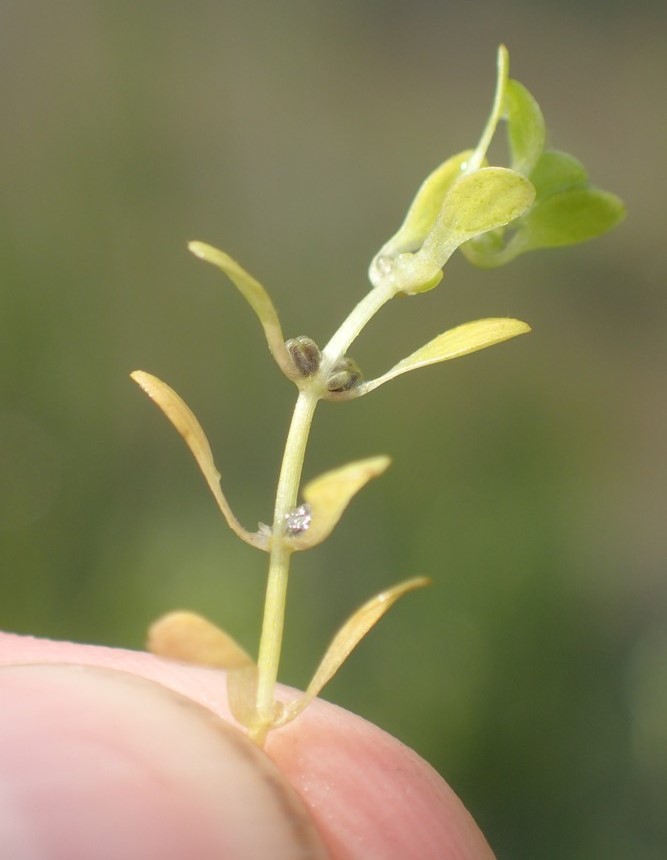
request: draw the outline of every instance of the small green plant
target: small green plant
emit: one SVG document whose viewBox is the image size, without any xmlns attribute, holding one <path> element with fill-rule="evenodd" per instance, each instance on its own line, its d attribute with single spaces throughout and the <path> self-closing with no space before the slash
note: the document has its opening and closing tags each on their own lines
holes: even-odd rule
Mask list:
<svg viewBox="0 0 667 860">
<path fill-rule="evenodd" d="M 305 335 L 285 340 L 276 310 L 265 289 L 225 253 L 199 241 L 188 245 L 192 253 L 222 270 L 245 297 L 261 323 L 270 352 L 282 372 L 297 386 L 298 396 L 287 439 L 276 494 L 273 523 L 250 533 L 239 523 L 224 496 L 207 438 L 192 411 L 172 389 L 148 372 L 136 371 L 131 375 L 170 419 L 192 452 L 227 523 L 243 541 L 269 554 L 269 570 L 259 654 L 256 663 L 233 639 L 206 619 L 189 612 L 173 612 L 154 623 L 149 634 L 149 648 L 160 655 L 226 668 L 230 707 L 235 717 L 259 745 L 270 731 L 291 722 L 324 687 L 360 640 L 400 596 L 429 582 L 425 577 L 412 578 L 378 594 L 357 610 L 336 634 L 305 692 L 287 705 L 275 699 L 291 554 L 316 546 L 330 535 L 355 493 L 386 469 L 390 460 L 383 455 L 346 464 L 307 483 L 298 499 L 305 450 L 316 406 L 320 400 L 343 402 L 362 397 L 400 374 L 477 351 L 530 331 L 529 325 L 516 319 L 492 318 L 470 322 L 444 332 L 375 379 L 365 381 L 347 350 L 380 307 L 399 294 L 417 295 L 435 287 L 443 277 L 443 267 L 457 248 L 478 267 L 499 266 L 530 250 L 582 242 L 606 232 L 622 220 L 625 208 L 617 197 L 592 186 L 581 163 L 565 153 L 545 149 L 545 125 L 539 106 L 525 87 L 508 76 L 508 53 L 502 45 L 498 54 L 498 78 L 492 111 L 477 147 L 451 157 L 430 174 L 419 189 L 398 232 L 383 246 L 370 265 L 371 288 L 321 350 Z M 507 122 L 510 167 L 488 166 L 487 152 L 500 120 Z"/>
</svg>

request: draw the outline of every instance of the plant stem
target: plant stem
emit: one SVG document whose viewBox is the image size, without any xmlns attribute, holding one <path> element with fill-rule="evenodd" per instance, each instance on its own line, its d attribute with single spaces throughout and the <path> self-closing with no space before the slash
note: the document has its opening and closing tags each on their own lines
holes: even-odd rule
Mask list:
<svg viewBox="0 0 667 860">
<path fill-rule="evenodd" d="M 314 412 L 319 398 L 316 392 L 311 390 L 300 390 L 287 438 L 278 484 L 274 514 L 270 560 L 258 661 L 257 713 L 259 722 L 252 735 L 260 744 L 272 720 L 274 692 L 281 652 L 290 558 L 292 551 L 284 541 L 286 518 L 296 502 L 307 442 Z"/>
<path fill-rule="evenodd" d="M 389 299 L 395 295 L 395 289 L 391 286 L 379 286 L 370 290 L 358 303 L 339 328 L 322 351 L 322 369 L 325 373 L 346 353 L 348 348 L 369 321 Z"/>
<path fill-rule="evenodd" d="M 288 434 L 276 493 L 268 578 L 258 658 L 258 675 L 256 699 L 256 722 L 250 729 L 250 737 L 260 746 L 273 722 L 274 712 L 274 692 L 278 671 L 282 642 L 290 561 L 292 550 L 285 540 L 286 518 L 296 504 L 307 442 L 316 405 L 324 392 L 328 374 L 366 324 L 395 293 L 391 288 L 374 288 L 355 307 L 331 339 L 323 351 L 320 373 L 300 389 Z"/>
</svg>

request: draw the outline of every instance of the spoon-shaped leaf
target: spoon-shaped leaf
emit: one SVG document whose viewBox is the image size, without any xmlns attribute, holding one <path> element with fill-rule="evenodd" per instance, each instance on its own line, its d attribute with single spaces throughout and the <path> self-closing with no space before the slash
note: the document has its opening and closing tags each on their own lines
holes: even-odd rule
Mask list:
<svg viewBox="0 0 667 860">
<path fill-rule="evenodd" d="M 208 440 L 195 415 L 177 393 L 158 378 L 144 371 L 138 370 L 131 373 L 131 377 L 159 407 L 183 438 L 198 464 L 221 511 L 231 529 L 244 541 L 260 549 L 268 550 L 268 541 L 265 535 L 258 533 L 251 533 L 244 529 L 234 515 L 221 489 L 220 480 L 221 476 L 215 465 Z"/>
<path fill-rule="evenodd" d="M 522 215 L 533 203 L 535 196 L 534 187 L 529 180 L 512 170 L 498 167 L 485 167 L 456 180 L 445 195 L 440 214 L 418 254 L 401 254 L 396 261 L 397 272 L 394 277 L 401 290 L 409 294 L 420 293 L 432 288 L 438 282 L 437 275 L 455 250 L 461 245 L 472 238 L 506 225 Z"/>
<path fill-rule="evenodd" d="M 617 196 L 590 185 L 586 171 L 579 161 L 568 154 L 556 151 L 545 151 L 539 159 L 530 177 L 537 191 L 537 198 L 529 211 L 509 228 L 508 235 L 504 235 L 505 231 L 498 231 L 475 238 L 463 245 L 461 250 L 472 263 L 485 269 L 506 264 L 520 255 L 535 249 L 568 245 L 584 242 L 601 235 L 617 226 L 625 216 L 625 205 Z"/>
<path fill-rule="evenodd" d="M 216 266 L 228 276 L 248 302 L 257 316 L 263 328 L 270 351 L 281 369 L 289 378 L 294 379 L 298 374 L 285 346 L 285 342 L 277 312 L 265 288 L 228 255 L 212 246 L 199 241 L 191 241 L 187 247 L 196 256 Z"/>
<path fill-rule="evenodd" d="M 462 242 L 471 237 L 505 225 L 522 215 L 531 205 L 535 196 L 534 188 L 526 178 L 507 168 L 495 167 L 485 167 L 458 180 L 450 189 L 444 200 L 442 210 L 435 229 L 425 244 L 425 250 L 438 244 L 438 233 L 456 235 Z"/>
<path fill-rule="evenodd" d="M 303 696 L 286 706 L 284 712 L 275 725 L 283 725 L 295 719 L 315 697 L 335 674 L 342 664 L 359 642 L 400 597 L 410 591 L 430 584 L 431 580 L 426 577 L 415 577 L 402 582 L 376 595 L 359 608 L 344 624 L 335 635 Z"/>
<path fill-rule="evenodd" d="M 538 201 L 526 218 L 508 248 L 512 248 L 514 244 L 523 251 L 544 247 L 553 247 L 580 243 L 596 237 L 612 229 L 625 218 L 625 208 L 622 202 L 616 195 L 591 187 L 576 187 L 550 195 Z"/>
<path fill-rule="evenodd" d="M 512 318 L 489 318 L 466 323 L 444 332 L 401 361 L 379 378 L 361 384 L 358 388 L 358 395 L 365 394 L 401 374 L 423 367 L 455 358 L 486 348 L 530 331 L 530 326 L 523 322 Z"/>
<path fill-rule="evenodd" d="M 387 456 L 378 456 L 353 462 L 319 476 L 307 484 L 303 490 L 303 497 L 310 510 L 312 520 L 307 529 L 291 539 L 290 544 L 293 549 L 307 549 L 320 543 L 327 538 L 334 528 L 354 495 L 367 483 L 384 472 L 391 462 Z"/>
</svg>

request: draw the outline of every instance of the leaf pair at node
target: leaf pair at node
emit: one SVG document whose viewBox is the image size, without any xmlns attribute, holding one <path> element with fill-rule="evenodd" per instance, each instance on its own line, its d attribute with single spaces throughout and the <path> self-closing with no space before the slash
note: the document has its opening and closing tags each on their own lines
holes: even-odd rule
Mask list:
<svg viewBox="0 0 667 860">
<path fill-rule="evenodd" d="M 156 377 L 144 371 L 134 371 L 131 376 L 157 405 L 181 435 L 194 457 L 226 521 L 235 534 L 248 544 L 265 551 L 271 551 L 272 531 L 267 527 L 261 528 L 256 532 L 250 532 L 243 527 L 235 516 L 221 488 L 221 476 L 215 464 L 208 440 L 196 416 L 179 395 L 165 383 Z M 326 473 L 306 484 L 303 491 L 304 500 L 309 510 L 309 525 L 286 539 L 291 551 L 307 549 L 324 541 L 332 532 L 353 497 L 369 480 L 383 473 L 391 461 L 385 455 L 350 463 Z"/>
<path fill-rule="evenodd" d="M 196 613 L 177 610 L 162 617 L 149 628 L 148 646 L 150 651 L 158 656 L 226 670 L 229 706 L 235 719 L 255 736 L 260 719 L 256 706 L 258 668 L 255 662 L 239 644 L 223 630 Z M 345 660 L 360 641 L 402 595 L 431 583 L 427 577 L 415 577 L 377 594 L 358 609 L 353 614 L 336 633 L 305 692 L 287 703 L 276 702 L 271 724 L 262 726 L 262 733 L 286 725 L 296 718 L 332 678 Z"/>
</svg>

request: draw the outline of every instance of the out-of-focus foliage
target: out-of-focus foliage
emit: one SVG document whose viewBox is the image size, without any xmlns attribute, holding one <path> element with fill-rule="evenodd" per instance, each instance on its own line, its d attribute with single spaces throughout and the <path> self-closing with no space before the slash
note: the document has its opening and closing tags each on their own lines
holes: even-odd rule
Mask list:
<svg viewBox="0 0 667 860">
<path fill-rule="evenodd" d="M 179 439 L 145 403 L 126 375 L 136 366 L 159 373 L 186 396 L 209 436 L 231 503 L 248 529 L 268 518 L 293 395 L 241 298 L 187 254 L 186 241 L 200 237 L 246 261 L 272 294 L 289 338 L 305 333 L 321 344 L 365 290 L 368 258 L 394 228 L 426 170 L 474 141 L 488 105 L 496 44 L 504 40 L 512 53 L 512 75 L 529 83 L 550 121 L 549 147 L 576 152 L 598 183 L 623 197 L 631 215 L 620 230 L 589 245 L 536 253 L 488 274 L 452 259 L 444 286 L 415 301 L 392 301 L 355 346 L 354 355 L 369 379 L 442 330 L 478 316 L 516 316 L 531 323 L 531 337 L 411 375 L 348 407 L 324 404 L 317 418 L 305 478 L 382 450 L 392 455 L 392 470 L 357 498 L 333 540 L 294 563 L 283 678 L 302 687 L 349 608 L 405 574 L 427 574 L 436 581 L 428 596 L 417 593 L 367 639 L 326 694 L 383 725 L 431 760 L 461 794 L 501 857 L 658 859 L 667 849 L 662 802 L 667 783 L 664 389 L 665 351 L 664 218 L 659 200 L 666 121 L 645 81 L 665 78 L 664 14 L 658 3 L 637 12 L 624 4 L 488 3 L 483 4 L 304 2 L 242 4 L 31 0 L 0 4 L 0 97 L 3 103 L 0 352 L 0 623 L 7 629 L 141 648 L 147 622 L 180 604 L 217 621 L 253 654 L 264 587 L 264 558 L 228 533 Z M 239 398 L 239 376 L 257 397 Z"/>
</svg>

